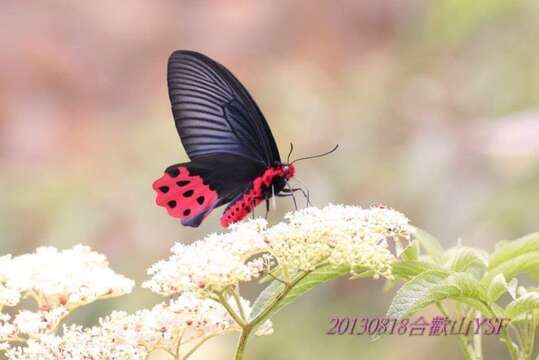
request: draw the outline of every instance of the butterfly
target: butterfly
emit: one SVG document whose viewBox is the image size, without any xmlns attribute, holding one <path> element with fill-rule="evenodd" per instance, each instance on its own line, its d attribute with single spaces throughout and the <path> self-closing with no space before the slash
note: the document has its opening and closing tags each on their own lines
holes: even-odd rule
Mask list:
<svg viewBox="0 0 539 360">
<path fill-rule="evenodd" d="M 289 162 L 283 163 L 270 128 L 261 111 L 246 89 L 227 68 L 203 54 L 192 51 L 177 50 L 169 57 L 167 69 L 168 90 L 177 132 L 191 161 L 169 166 L 161 177 L 154 182 L 152 187 L 157 193 L 156 204 L 165 208 L 169 215 L 180 220 L 183 225 L 197 227 L 215 208 L 227 204 L 220 220 L 221 226 L 226 227 L 245 218 L 262 201 L 266 201 L 266 211 L 269 211 L 269 199 L 275 196 L 292 196 L 295 191 L 304 190 L 292 188 L 287 182 L 295 175 L 294 165 Z"/>
</svg>

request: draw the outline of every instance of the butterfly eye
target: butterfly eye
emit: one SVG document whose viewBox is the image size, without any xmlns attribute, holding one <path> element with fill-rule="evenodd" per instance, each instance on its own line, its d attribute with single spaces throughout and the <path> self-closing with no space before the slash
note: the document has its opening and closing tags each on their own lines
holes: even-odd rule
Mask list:
<svg viewBox="0 0 539 360">
<path fill-rule="evenodd" d="M 287 175 L 289 172 L 289 168 L 288 166 L 284 166 L 283 169 L 284 174 Z"/>
</svg>

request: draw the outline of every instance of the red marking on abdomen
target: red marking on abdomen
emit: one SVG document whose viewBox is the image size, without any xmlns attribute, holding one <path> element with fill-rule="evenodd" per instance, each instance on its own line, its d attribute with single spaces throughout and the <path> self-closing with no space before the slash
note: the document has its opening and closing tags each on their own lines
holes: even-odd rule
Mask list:
<svg viewBox="0 0 539 360">
<path fill-rule="evenodd" d="M 253 180 L 251 188 L 233 203 L 229 205 L 221 217 L 220 222 L 223 227 L 227 227 L 231 224 L 240 221 L 244 218 L 259 204 L 264 200 L 264 189 L 271 187 L 275 177 L 282 177 L 288 179 L 294 175 L 294 167 L 291 165 L 282 165 L 275 167 L 267 168 L 262 175 Z M 288 170 L 286 173 L 283 169 L 284 166 L 288 166 Z"/>
</svg>

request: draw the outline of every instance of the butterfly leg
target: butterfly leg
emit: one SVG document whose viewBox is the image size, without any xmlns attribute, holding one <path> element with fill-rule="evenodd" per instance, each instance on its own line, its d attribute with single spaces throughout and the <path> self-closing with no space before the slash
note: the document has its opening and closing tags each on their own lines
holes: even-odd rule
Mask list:
<svg viewBox="0 0 539 360">
<path fill-rule="evenodd" d="M 306 191 L 302 189 L 300 189 L 302 192 L 306 200 L 307 206 L 312 206 L 312 204 L 310 200 L 310 193 L 309 189 L 306 189 Z"/>
<path fill-rule="evenodd" d="M 265 199 L 266 207 L 265 219 L 266 219 L 267 221 L 268 217 L 270 210 L 270 201 L 269 199 Z"/>
<path fill-rule="evenodd" d="M 303 195 L 305 197 L 307 206 L 312 206 L 312 204 L 310 200 L 310 192 L 307 188 L 307 190 L 305 190 L 302 188 L 292 188 L 287 182 L 287 185 L 288 187 L 282 190 L 281 191 L 285 193 L 289 193 L 292 194 L 295 192 L 300 191 Z M 296 204 L 296 208 L 297 210 L 297 206 Z"/>
<path fill-rule="evenodd" d="M 305 190 L 302 188 L 286 188 L 288 189 L 283 189 L 282 192 L 287 193 L 293 194 L 295 192 L 299 191 L 302 193 L 306 200 L 307 206 L 311 206 L 312 204 L 310 201 L 310 194 L 309 190 Z"/>
<path fill-rule="evenodd" d="M 298 207 L 296 199 L 293 190 L 287 181 L 286 186 L 287 184 L 287 188 L 282 189 L 280 192 L 284 194 L 278 194 L 278 196 L 288 196 L 292 197 L 295 209 L 296 210 L 298 210 Z"/>
<path fill-rule="evenodd" d="M 295 196 L 294 198 L 294 194 L 290 193 L 279 193 L 274 196 L 279 197 L 291 197 L 294 202 L 294 204 L 297 211 L 297 206 Z"/>
<path fill-rule="evenodd" d="M 291 197 L 293 201 L 295 208 L 295 210 L 298 210 L 298 208 L 296 200 L 294 194 L 290 193 L 282 194 L 284 193 L 280 193 L 275 195 L 277 197 Z"/>
</svg>

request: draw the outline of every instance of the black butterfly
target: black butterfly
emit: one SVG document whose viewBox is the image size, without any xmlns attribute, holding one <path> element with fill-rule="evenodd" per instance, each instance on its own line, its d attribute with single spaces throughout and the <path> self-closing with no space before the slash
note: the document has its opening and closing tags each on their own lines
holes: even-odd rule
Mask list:
<svg viewBox="0 0 539 360">
<path fill-rule="evenodd" d="M 168 60 L 168 89 L 177 131 L 191 162 L 172 165 L 165 170 L 165 174 L 152 184 L 157 193 L 156 204 L 167 209 L 169 215 L 180 219 L 183 225 L 197 227 L 213 209 L 224 204 L 228 204 L 221 218 L 221 224 L 225 227 L 244 218 L 264 199 L 269 210 L 269 200 L 273 195 L 290 196 L 297 190 L 288 186 L 288 180 L 296 173 L 292 163 L 282 163 L 271 131 L 262 113 L 247 91 L 231 72 L 222 65 L 200 53 L 182 50 L 173 53 Z"/>
</svg>

